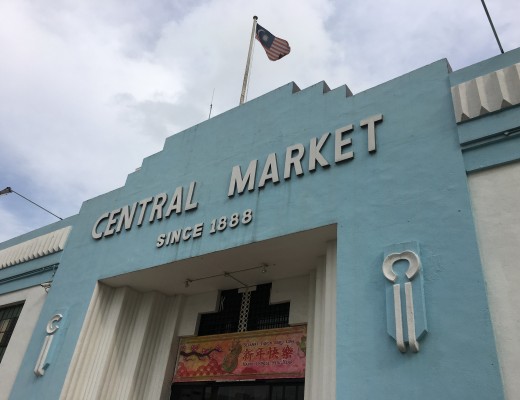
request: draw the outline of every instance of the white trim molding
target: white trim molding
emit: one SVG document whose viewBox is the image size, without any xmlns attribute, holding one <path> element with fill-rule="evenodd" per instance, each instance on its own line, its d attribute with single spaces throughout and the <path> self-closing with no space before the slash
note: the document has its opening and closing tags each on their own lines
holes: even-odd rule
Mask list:
<svg viewBox="0 0 520 400">
<path fill-rule="evenodd" d="M 487 74 L 451 87 L 451 90 L 456 122 L 459 123 L 493 112 L 497 111 L 520 104 L 520 63 L 507 67 Z"/>
<path fill-rule="evenodd" d="M 0 250 L 0 269 L 12 266 L 58 252 L 63 250 L 68 237 L 71 230 L 71 226 L 68 226 L 15 245 L 2 250 Z"/>
</svg>

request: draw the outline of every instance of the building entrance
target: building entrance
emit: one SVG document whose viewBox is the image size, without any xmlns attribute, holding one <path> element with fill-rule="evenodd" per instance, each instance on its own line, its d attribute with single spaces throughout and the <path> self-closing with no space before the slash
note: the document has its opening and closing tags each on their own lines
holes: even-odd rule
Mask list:
<svg viewBox="0 0 520 400">
<path fill-rule="evenodd" d="M 171 400 L 304 400 L 304 381 L 299 379 L 291 379 L 289 380 L 270 380 L 250 382 L 228 382 L 224 383 L 220 382 L 203 382 L 195 384 L 173 384 L 172 390 Z"/>
<path fill-rule="evenodd" d="M 178 360 L 172 388 L 171 400 L 304 400 L 304 385 L 303 372 L 305 368 L 306 336 L 306 326 L 288 327 L 290 303 L 270 304 L 271 283 L 242 289 L 233 289 L 220 292 L 218 308 L 216 312 L 201 314 L 199 318 L 198 337 L 180 339 Z"/>
</svg>

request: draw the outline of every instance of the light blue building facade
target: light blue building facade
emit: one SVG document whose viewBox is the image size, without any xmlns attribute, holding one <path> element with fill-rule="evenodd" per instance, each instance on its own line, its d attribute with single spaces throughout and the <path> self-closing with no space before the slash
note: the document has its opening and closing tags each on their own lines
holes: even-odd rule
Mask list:
<svg viewBox="0 0 520 400">
<path fill-rule="evenodd" d="M 164 150 L 145 159 L 141 168 L 129 175 L 124 187 L 86 201 L 77 215 L 0 244 L 0 310 L 15 304 L 24 304 L 0 367 L 0 382 L 8 388 L 1 399 L 170 399 L 180 337 L 198 336 L 201 315 L 222 310 L 221 292 L 229 289 L 249 290 L 270 282 L 270 304 L 291 303 L 286 326 L 307 325 L 305 378 L 298 379 L 306 399 L 515 399 L 520 392 L 513 373 L 520 365 L 520 347 L 513 338 L 520 327 L 518 288 L 519 218 L 520 100 L 520 53 L 518 49 L 454 72 L 444 59 L 353 96 L 346 85 L 332 90 L 323 82 L 302 90 L 292 83 L 166 139 Z M 47 292 L 39 284 L 51 282 Z"/>
</svg>

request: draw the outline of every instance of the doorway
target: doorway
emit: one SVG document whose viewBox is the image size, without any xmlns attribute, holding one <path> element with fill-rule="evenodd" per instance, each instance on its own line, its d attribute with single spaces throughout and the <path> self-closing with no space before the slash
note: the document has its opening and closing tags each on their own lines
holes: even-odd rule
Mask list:
<svg viewBox="0 0 520 400">
<path fill-rule="evenodd" d="M 195 384 L 191 383 L 177 383 L 172 385 L 172 393 L 170 400 L 304 400 L 304 379 L 290 379 L 288 380 L 269 380 L 245 382 L 200 382 Z"/>
</svg>

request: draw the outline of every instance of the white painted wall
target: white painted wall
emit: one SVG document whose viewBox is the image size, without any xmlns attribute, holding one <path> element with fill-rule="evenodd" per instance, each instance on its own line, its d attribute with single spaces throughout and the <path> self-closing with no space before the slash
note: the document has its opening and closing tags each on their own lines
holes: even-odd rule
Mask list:
<svg viewBox="0 0 520 400">
<path fill-rule="evenodd" d="M 306 363 L 305 384 L 305 400 L 324 399 L 336 399 L 336 293 L 337 245 L 336 241 L 328 242 L 326 255 L 319 260 L 316 269 L 309 278 L 308 315 Z"/>
<path fill-rule="evenodd" d="M 520 399 L 520 381 L 518 377 L 520 369 L 520 341 L 518 337 L 520 330 L 520 195 L 520 162 L 472 174 L 468 178 L 480 250 L 486 281 L 491 314 L 497 345 L 506 399 L 511 400 Z"/>
<path fill-rule="evenodd" d="M 288 278 L 282 280 L 274 281 L 272 284 L 270 299 L 271 304 L 287 302 L 288 300 L 290 302 L 289 323 L 291 325 L 304 323 L 308 322 L 309 295 L 309 275 Z"/>
<path fill-rule="evenodd" d="M 216 290 L 210 292 L 198 294 L 190 296 L 186 296 L 182 312 L 182 316 L 179 329 L 179 336 L 191 336 L 196 335 L 198 327 L 198 318 L 200 313 L 216 312 L 217 308 L 218 296 L 218 291 Z"/>
<path fill-rule="evenodd" d="M 5 294 L 0 296 L 0 307 L 25 301 L 18 321 L 12 336 L 0 365 L 0 400 L 7 400 L 18 372 L 37 321 L 46 297 L 46 292 L 40 285 Z"/>
<path fill-rule="evenodd" d="M 61 394 L 61 400 L 93 399 L 128 400 L 155 399 L 169 399 L 171 372 L 176 351 L 176 340 L 179 316 L 183 301 L 183 296 L 166 296 L 156 292 L 140 293 L 129 288 L 112 288 L 102 284 L 98 284 L 93 295 L 77 346 Z"/>
</svg>

